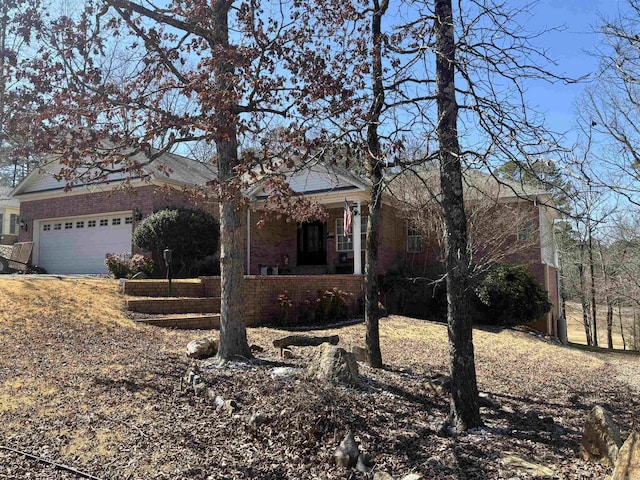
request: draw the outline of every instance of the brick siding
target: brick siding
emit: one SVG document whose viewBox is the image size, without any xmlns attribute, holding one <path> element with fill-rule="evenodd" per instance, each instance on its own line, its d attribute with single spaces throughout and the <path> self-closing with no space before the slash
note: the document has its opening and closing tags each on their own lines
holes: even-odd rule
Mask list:
<svg viewBox="0 0 640 480">
<path fill-rule="evenodd" d="M 135 312 L 142 312 L 152 314 L 196 313 L 218 313 L 220 310 L 220 298 L 188 298 L 184 297 L 160 298 L 142 298 L 138 297 L 129 299 L 126 302 L 128 310 Z"/>
<path fill-rule="evenodd" d="M 319 275 L 315 276 L 293 275 L 281 275 L 277 276 L 245 276 L 243 280 L 242 291 L 243 319 L 246 326 L 258 325 L 271 320 L 278 311 L 277 299 L 280 294 L 285 292 L 296 306 L 306 300 L 315 301 L 318 292 L 337 288 L 352 295 L 349 307 L 354 310 L 363 298 L 363 277 L 358 275 Z M 220 296 L 220 277 L 202 277 L 206 296 Z"/>
<path fill-rule="evenodd" d="M 124 282 L 123 291 L 124 294 L 134 296 L 157 297 L 164 297 L 168 296 L 168 282 L 165 280 L 129 280 Z M 202 282 L 195 280 L 172 280 L 171 295 L 177 297 L 205 297 L 204 285 Z M 219 297 L 219 295 L 208 295 L 214 297 Z"/>
<path fill-rule="evenodd" d="M 96 192 L 84 194 L 70 194 L 42 200 L 22 200 L 20 205 L 21 216 L 28 220 L 28 230 L 20 232 L 20 241 L 33 241 L 33 221 L 49 218 L 60 218 L 87 215 L 99 215 L 117 211 L 133 211 L 136 207 L 141 211 L 143 218 L 161 209 L 172 206 L 188 206 L 194 208 L 203 208 L 210 211 L 217 212 L 217 207 L 214 203 L 206 204 L 198 203 L 181 191 L 149 185 L 135 188 L 134 190 L 116 190 L 105 192 Z M 132 229 L 136 227 L 138 222 L 134 222 Z"/>
</svg>

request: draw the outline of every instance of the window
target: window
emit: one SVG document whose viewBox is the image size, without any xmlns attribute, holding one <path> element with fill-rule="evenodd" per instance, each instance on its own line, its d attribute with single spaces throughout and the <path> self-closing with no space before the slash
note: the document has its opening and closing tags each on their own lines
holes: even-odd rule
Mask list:
<svg viewBox="0 0 640 480">
<path fill-rule="evenodd" d="M 77 221 L 76 224 L 76 228 L 84 228 L 85 222 L 83 221 Z"/>
<path fill-rule="evenodd" d="M 352 239 L 352 235 L 344 235 L 344 227 L 342 218 L 338 218 L 336 221 L 336 251 L 353 251 Z"/>
<path fill-rule="evenodd" d="M 54 224 L 54 230 L 61 230 L 62 225 L 61 223 L 58 223 Z"/>
<path fill-rule="evenodd" d="M 100 226 L 108 226 L 108 219 L 101 219 L 99 223 Z"/>
<path fill-rule="evenodd" d="M 336 251 L 353 251 L 352 235 L 344 235 L 344 230 L 343 219 L 341 218 L 336 219 Z M 361 236 L 361 248 L 364 250 L 366 242 L 366 234 L 368 221 L 368 217 L 366 216 L 361 218 L 360 234 Z M 352 228 L 353 230 L 353 223 Z"/>
<path fill-rule="evenodd" d="M 517 234 L 517 240 L 523 242 L 528 242 L 533 240 L 534 226 L 532 221 L 529 221 L 522 223 L 518 226 L 516 236 Z"/>
<path fill-rule="evenodd" d="M 65 227 L 63 228 L 68 229 L 72 229 L 73 227 L 73 222 L 65 222 Z"/>
<path fill-rule="evenodd" d="M 89 220 L 87 223 L 87 227 L 90 228 L 92 228 L 96 226 L 96 220 Z"/>
<path fill-rule="evenodd" d="M 365 249 L 366 241 L 366 235 L 368 223 L 368 216 L 361 218 L 361 243 L 363 251 Z"/>
<path fill-rule="evenodd" d="M 16 235 L 18 232 L 18 215 L 16 214 L 10 214 L 10 219 L 9 234 Z"/>
<path fill-rule="evenodd" d="M 416 228 L 410 225 L 407 225 L 407 253 L 417 253 L 422 252 L 422 233 Z"/>
<path fill-rule="evenodd" d="M 113 218 L 112 221 L 112 225 L 120 225 L 121 223 L 121 219 L 119 218 Z"/>
<path fill-rule="evenodd" d="M 125 217 L 125 224 L 130 225 L 128 224 L 133 224 L 133 217 Z"/>
<path fill-rule="evenodd" d="M 0 213 L 0 234 L 4 233 L 3 232 L 3 224 L 4 220 L 3 215 L 4 214 Z"/>
<path fill-rule="evenodd" d="M 43 227 L 43 231 L 50 231 L 51 229 L 51 224 L 44 224 Z"/>
</svg>

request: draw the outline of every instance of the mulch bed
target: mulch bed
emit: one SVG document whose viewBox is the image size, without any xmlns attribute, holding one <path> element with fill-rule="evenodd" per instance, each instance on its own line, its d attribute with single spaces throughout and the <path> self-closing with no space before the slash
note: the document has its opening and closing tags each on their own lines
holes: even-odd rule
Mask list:
<svg viewBox="0 0 640 480">
<path fill-rule="evenodd" d="M 482 408 L 485 427 L 456 436 L 442 428 L 448 413 L 448 400 L 425 387 L 426 377 L 447 371 L 447 348 L 441 338 L 419 339 L 425 325 L 444 336 L 444 326 L 403 318 L 382 322 L 383 353 L 387 368 L 381 371 L 359 366 L 365 381 L 358 387 L 333 386 L 306 379 L 303 375 L 279 376 L 283 367 L 305 368 L 312 349 L 294 347 L 294 358 L 283 360 L 271 341 L 287 332 L 265 329 L 250 329 L 250 342 L 267 347 L 250 363 L 234 363 L 221 368 L 210 360 L 198 361 L 203 379 L 220 398 L 237 402 L 238 410 L 230 415 L 203 396 L 197 396 L 180 380 L 193 362 L 182 353 L 188 340 L 212 333 L 208 332 L 173 332 L 145 326 L 101 324 L 85 329 L 61 319 L 29 319 L 22 323 L 1 326 L 0 380 L 13 394 L 0 396 L 0 444 L 78 469 L 100 479 L 371 479 L 371 475 L 333 465 L 332 453 L 347 431 L 352 429 L 360 445 L 375 461 L 375 470 L 384 470 L 399 478 L 414 471 L 429 479 L 467 479 L 534 478 L 505 464 L 504 458 L 510 453 L 553 469 L 557 479 L 603 478 L 611 470 L 580 459 L 578 450 L 584 418 L 596 403 L 610 408 L 625 437 L 638 425 L 640 402 L 628 385 L 639 379 L 622 377 L 615 363 L 591 353 L 573 352 L 523 332 L 479 332 L 477 352 L 479 388 L 503 404 L 499 410 Z M 0 449 L 0 479 L 69 479 L 82 477 Z M 549 348 L 555 355 L 542 357 L 486 347 L 505 335 L 526 352 Z M 361 343 L 365 327 L 356 325 L 324 333 L 338 333 L 344 346 Z M 634 357 L 625 363 L 624 376 L 639 374 L 640 365 Z M 254 426 L 248 419 L 258 412 L 265 422 Z M 402 335 L 403 329 L 417 332 L 415 340 Z"/>
</svg>

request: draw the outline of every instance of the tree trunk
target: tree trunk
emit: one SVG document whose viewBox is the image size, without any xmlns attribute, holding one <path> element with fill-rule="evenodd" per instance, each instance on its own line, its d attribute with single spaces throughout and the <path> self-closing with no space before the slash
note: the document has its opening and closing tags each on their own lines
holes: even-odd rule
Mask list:
<svg viewBox="0 0 640 480">
<path fill-rule="evenodd" d="M 232 61 L 215 63 L 215 83 L 214 87 L 223 99 L 215 114 L 216 126 L 215 137 L 218 159 L 220 206 L 220 231 L 221 301 L 220 312 L 221 316 L 220 343 L 217 356 L 219 360 L 224 361 L 240 358 L 250 358 L 251 354 L 246 335 L 246 330 L 242 317 L 242 302 L 243 260 L 242 247 L 244 240 L 240 211 L 241 191 L 232 185 L 234 169 L 238 164 L 237 121 L 237 101 L 234 90 L 235 82 L 234 68 Z M 211 32 L 215 32 L 215 43 L 228 50 L 229 42 L 228 15 L 231 2 L 219 2 L 214 9 L 214 25 Z"/>
<path fill-rule="evenodd" d="M 607 312 L 606 316 L 607 330 L 607 344 L 609 349 L 614 349 L 612 333 L 613 329 L 614 307 L 610 299 L 607 295 Z"/>
<path fill-rule="evenodd" d="M 470 257 L 467 241 L 467 222 L 464 208 L 460 149 L 457 130 L 458 109 L 455 94 L 455 42 L 451 0 L 435 0 L 436 72 L 438 120 L 437 131 L 439 146 L 440 176 L 443 209 L 446 233 L 447 311 L 451 379 L 451 418 L 457 432 L 482 425 L 479 409 L 471 322 L 469 314 L 469 267 Z"/>
<path fill-rule="evenodd" d="M 592 327 L 593 345 L 597 347 L 599 342 L 598 340 L 597 327 L 596 297 L 595 276 L 595 266 L 593 254 L 592 229 L 589 221 L 588 228 L 588 252 L 589 256 L 590 278 L 590 287 L 592 318 Z"/>
<path fill-rule="evenodd" d="M 638 350 L 638 330 L 637 332 L 638 326 L 638 316 L 634 308 L 633 315 L 633 348 L 634 350 Z"/>
<path fill-rule="evenodd" d="M 577 266 L 578 268 L 580 295 L 583 318 L 583 324 L 585 331 L 587 345 L 593 345 L 591 330 L 590 313 L 589 305 L 586 293 L 586 282 L 584 272 L 584 248 L 583 244 L 580 244 L 580 261 Z"/>
<path fill-rule="evenodd" d="M 618 304 L 618 313 L 620 330 L 623 346 L 623 350 L 626 350 L 626 343 L 623 325 L 623 320 L 622 315 L 621 306 L 622 305 Z"/>
<path fill-rule="evenodd" d="M 384 0 L 381 4 L 377 0 L 373 0 L 374 7 L 372 23 L 373 48 L 372 52 L 373 100 L 369 112 L 367 128 L 367 141 L 368 151 L 367 174 L 371 183 L 369 206 L 369 215 L 366 238 L 365 259 L 365 311 L 367 360 L 370 366 L 377 368 L 383 367 L 379 335 L 379 320 L 381 316 L 378 294 L 377 264 L 379 245 L 379 237 L 383 183 L 383 163 L 378 132 L 381 111 L 384 103 L 384 89 L 383 82 L 381 20 L 388 6 L 388 0 Z"/>
</svg>

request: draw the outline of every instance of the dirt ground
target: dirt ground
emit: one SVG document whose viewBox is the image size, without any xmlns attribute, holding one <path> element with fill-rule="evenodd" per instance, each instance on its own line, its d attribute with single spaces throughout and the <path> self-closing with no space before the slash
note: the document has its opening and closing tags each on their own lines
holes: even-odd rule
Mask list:
<svg viewBox="0 0 640 480">
<path fill-rule="evenodd" d="M 198 361 L 204 379 L 217 396 L 236 402 L 238 409 L 232 415 L 180 384 L 191 363 L 183 351 L 188 341 L 218 332 L 178 332 L 136 324 L 124 315 L 116 281 L 87 279 L 35 279 L 27 277 L 0 281 L 0 479 L 77 479 L 79 475 L 20 455 L 15 450 L 70 467 L 98 479 L 369 479 L 373 475 L 334 465 L 331 454 L 347 431 L 352 429 L 362 450 L 372 456 L 374 471 L 383 470 L 399 478 L 415 471 L 428 479 L 528 479 L 536 476 L 513 461 L 514 456 L 552 470 L 549 479 L 603 479 L 610 469 L 584 461 L 578 454 L 584 418 L 596 403 L 609 408 L 625 439 L 633 429 L 640 430 L 640 399 L 636 389 L 640 381 L 640 356 L 594 353 L 571 349 L 524 331 L 475 329 L 474 338 L 479 389 L 501 403 L 499 408 L 481 408 L 485 427 L 458 436 L 441 428 L 448 412 L 448 400 L 425 386 L 429 376 L 447 372 L 448 354 L 445 325 L 402 317 L 385 318 L 381 323 L 382 354 L 386 369 L 376 371 L 360 364 L 363 381 L 359 387 L 332 386 L 305 378 L 303 372 L 313 349 L 293 346 L 293 358 L 283 360 L 271 341 L 290 332 L 265 328 L 250 328 L 248 342 L 265 347 L 252 362 L 219 367 L 210 360 Z M 343 348 L 363 344 L 364 326 L 359 324 L 307 334 L 338 334 Z M 248 421 L 256 413 L 263 423 Z"/>
</svg>

